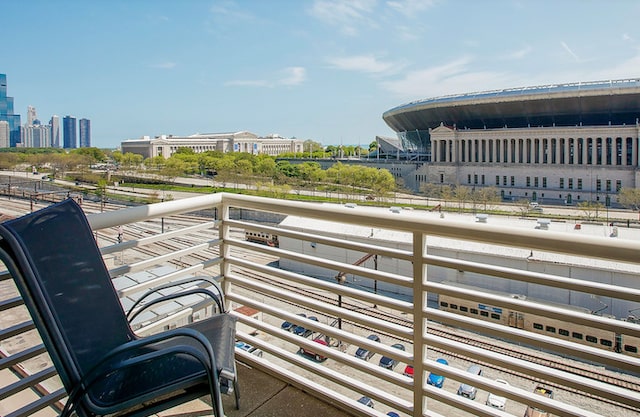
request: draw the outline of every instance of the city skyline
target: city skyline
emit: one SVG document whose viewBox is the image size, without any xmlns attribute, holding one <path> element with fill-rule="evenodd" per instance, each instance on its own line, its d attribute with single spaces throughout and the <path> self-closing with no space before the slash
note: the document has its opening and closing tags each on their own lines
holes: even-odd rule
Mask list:
<svg viewBox="0 0 640 417">
<path fill-rule="evenodd" d="M 25 119 L 28 106 L 35 107 L 45 120 L 53 114 L 78 114 L 92 121 L 91 145 L 114 149 L 124 140 L 164 134 L 187 135 L 197 133 L 251 131 L 260 135 L 277 134 L 329 144 L 369 144 L 377 135 L 396 136 L 382 119 L 383 112 L 409 101 L 452 94 L 560 83 L 640 77 L 640 40 L 635 38 L 635 23 L 640 15 L 640 4 L 632 1 L 604 2 L 568 0 L 561 2 L 492 1 L 488 2 L 424 0 L 388 1 L 359 0 L 349 1 L 197 1 L 180 3 L 165 1 L 90 3 L 69 0 L 62 3 L 34 0 L 29 7 L 13 2 L 2 3 L 7 33 L 27 44 L 37 45 L 41 60 L 53 63 L 44 71 L 32 61 L 33 48 L 16 48 L 0 64 L 0 70 L 9 80 L 9 96 L 14 97 L 14 111 Z M 68 59 L 73 50 L 83 50 L 83 60 Z"/>
</svg>

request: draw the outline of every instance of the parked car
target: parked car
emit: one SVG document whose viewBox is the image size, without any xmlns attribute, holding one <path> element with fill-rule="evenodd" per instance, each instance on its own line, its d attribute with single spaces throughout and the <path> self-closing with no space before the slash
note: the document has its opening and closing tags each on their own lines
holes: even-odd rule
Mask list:
<svg viewBox="0 0 640 417">
<path fill-rule="evenodd" d="M 468 398 L 474 400 L 477 394 L 477 389 L 476 387 L 466 383 L 461 383 L 458 389 L 457 394 Z M 480 366 L 475 364 L 470 366 L 467 370 L 470 374 L 481 376 L 483 372 Z"/>
<path fill-rule="evenodd" d="M 524 417 L 548 417 L 550 414 L 546 411 L 538 408 L 534 406 L 528 406 L 525 412 Z M 553 399 L 554 395 L 552 390 L 549 389 L 542 386 L 537 386 L 533 392 L 538 395 L 546 396 L 548 398 Z"/>
<path fill-rule="evenodd" d="M 393 411 L 391 411 L 386 414 L 389 417 L 400 417 L 399 414 Z"/>
<path fill-rule="evenodd" d="M 299 335 L 304 337 L 308 337 L 312 335 L 313 331 L 313 330 L 305 328 L 305 327 L 301 325 L 297 325 L 293 330 L 294 334 Z M 311 316 L 307 318 L 310 320 L 316 321 L 318 321 L 318 317 Z"/>
<path fill-rule="evenodd" d="M 241 341 L 237 341 L 235 345 L 235 347 L 248 352 L 259 357 L 263 357 L 263 351 L 251 345 Z"/>
<path fill-rule="evenodd" d="M 429 385 L 433 385 L 437 387 L 438 388 L 442 388 L 443 385 L 446 378 L 443 376 L 435 374 L 431 372 L 428 377 L 427 381 Z M 437 362 L 448 366 L 448 362 L 443 358 L 439 358 L 435 361 Z"/>
<path fill-rule="evenodd" d="M 387 369 L 392 370 L 394 369 L 398 362 L 397 360 L 387 356 L 383 356 L 380 360 L 379 365 L 380 366 Z M 394 343 L 391 347 L 398 349 L 402 351 L 405 351 L 405 346 L 399 343 L 395 344 Z"/>
<path fill-rule="evenodd" d="M 543 208 L 536 202 L 533 202 L 529 203 L 529 209 L 530 211 L 539 212 L 543 212 Z"/>
<path fill-rule="evenodd" d="M 503 410 L 505 409 L 507 399 L 504 397 L 493 393 L 489 393 L 486 401 L 486 405 Z M 496 379 L 496 382 L 509 386 L 508 382 L 502 379 Z"/>
<path fill-rule="evenodd" d="M 374 408 L 374 404 L 371 398 L 370 398 L 366 396 L 362 396 L 358 401 L 358 402 L 367 406 L 367 407 Z"/>
<path fill-rule="evenodd" d="M 282 330 L 291 331 L 297 326 L 295 323 L 287 321 L 284 321 L 281 325 Z M 306 318 L 306 315 L 303 313 L 296 314 L 301 317 Z"/>
<path fill-rule="evenodd" d="M 325 361 L 327 357 L 305 347 L 300 347 L 298 353 L 307 356 L 311 357 L 318 362 Z M 320 344 L 324 346 L 329 346 L 325 339 L 325 335 L 318 335 L 313 341 Z"/>
<path fill-rule="evenodd" d="M 365 360 L 369 360 L 374 354 L 375 353 L 371 351 L 366 348 L 362 347 L 359 347 L 354 355 L 358 358 Z M 379 336 L 372 334 L 367 337 L 367 339 L 372 340 L 377 342 L 381 342 Z"/>
<path fill-rule="evenodd" d="M 414 369 L 412 365 L 406 365 L 403 375 L 406 376 L 413 378 L 414 376 Z"/>
</svg>

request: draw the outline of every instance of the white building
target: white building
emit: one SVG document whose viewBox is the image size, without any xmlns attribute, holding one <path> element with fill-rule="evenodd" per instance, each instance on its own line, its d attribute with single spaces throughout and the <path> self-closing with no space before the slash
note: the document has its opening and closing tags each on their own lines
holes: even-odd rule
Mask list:
<svg viewBox="0 0 640 417">
<path fill-rule="evenodd" d="M 0 119 L 0 148 L 6 148 L 10 147 L 10 136 L 9 123 L 6 121 L 1 121 Z"/>
<path fill-rule="evenodd" d="M 51 132 L 51 146 L 56 148 L 60 148 L 60 119 L 58 115 L 53 115 L 50 120 L 49 124 Z"/>
<path fill-rule="evenodd" d="M 48 125 L 43 125 L 36 119 L 33 124 L 25 125 L 22 131 L 21 147 L 27 147 L 34 148 L 47 147 L 51 147 L 51 127 Z"/>
<path fill-rule="evenodd" d="M 622 187 L 635 188 L 640 182 L 638 176 L 638 165 L 640 125 L 632 125 L 504 128 L 488 129 L 458 129 L 454 127 L 441 126 L 430 130 L 433 161 L 417 170 L 411 179 L 416 186 L 423 183 L 458 184 L 473 187 L 492 186 L 499 190 L 504 199 L 525 198 L 537 201 L 576 203 L 582 201 L 597 201 L 608 205 Z"/>
<path fill-rule="evenodd" d="M 161 135 L 153 138 L 146 136 L 140 139 L 132 139 L 121 142 L 121 153 L 132 153 L 141 155 L 145 158 L 160 156 L 168 158 L 180 148 L 189 148 L 198 153 L 210 151 L 218 151 L 223 153 L 234 152 L 244 152 L 254 154 L 266 154 L 274 156 L 288 152 L 298 153 L 303 151 L 303 140 L 292 138 L 285 138 L 275 134 L 262 137 L 247 131 L 240 131 L 232 133 L 222 133 L 196 134 L 188 136 Z"/>
</svg>

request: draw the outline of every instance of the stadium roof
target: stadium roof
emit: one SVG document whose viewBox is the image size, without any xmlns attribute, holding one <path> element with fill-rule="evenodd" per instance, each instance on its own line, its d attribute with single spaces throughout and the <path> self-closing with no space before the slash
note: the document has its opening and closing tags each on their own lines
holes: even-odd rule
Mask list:
<svg viewBox="0 0 640 417">
<path fill-rule="evenodd" d="M 636 124 L 640 114 L 640 79 L 618 80 L 549 85 L 479 92 L 438 97 L 415 101 L 391 109 L 383 114 L 384 121 L 397 132 L 410 131 L 425 131 L 443 124 L 461 129 L 544 126 L 607 125 Z"/>
</svg>

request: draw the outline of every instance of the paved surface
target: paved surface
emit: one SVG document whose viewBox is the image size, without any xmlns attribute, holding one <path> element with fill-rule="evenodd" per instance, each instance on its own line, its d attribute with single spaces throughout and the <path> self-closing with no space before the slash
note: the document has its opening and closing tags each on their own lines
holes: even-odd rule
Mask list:
<svg viewBox="0 0 640 417">
<path fill-rule="evenodd" d="M 224 395 L 223 400 L 226 417 L 347 417 L 351 415 L 298 389 L 291 386 L 286 383 L 267 374 L 239 363 L 238 370 L 240 389 L 240 410 L 236 410 L 233 395 Z M 211 409 L 208 400 L 200 399 L 158 414 L 162 417 L 191 417 L 211 415 Z"/>
</svg>

